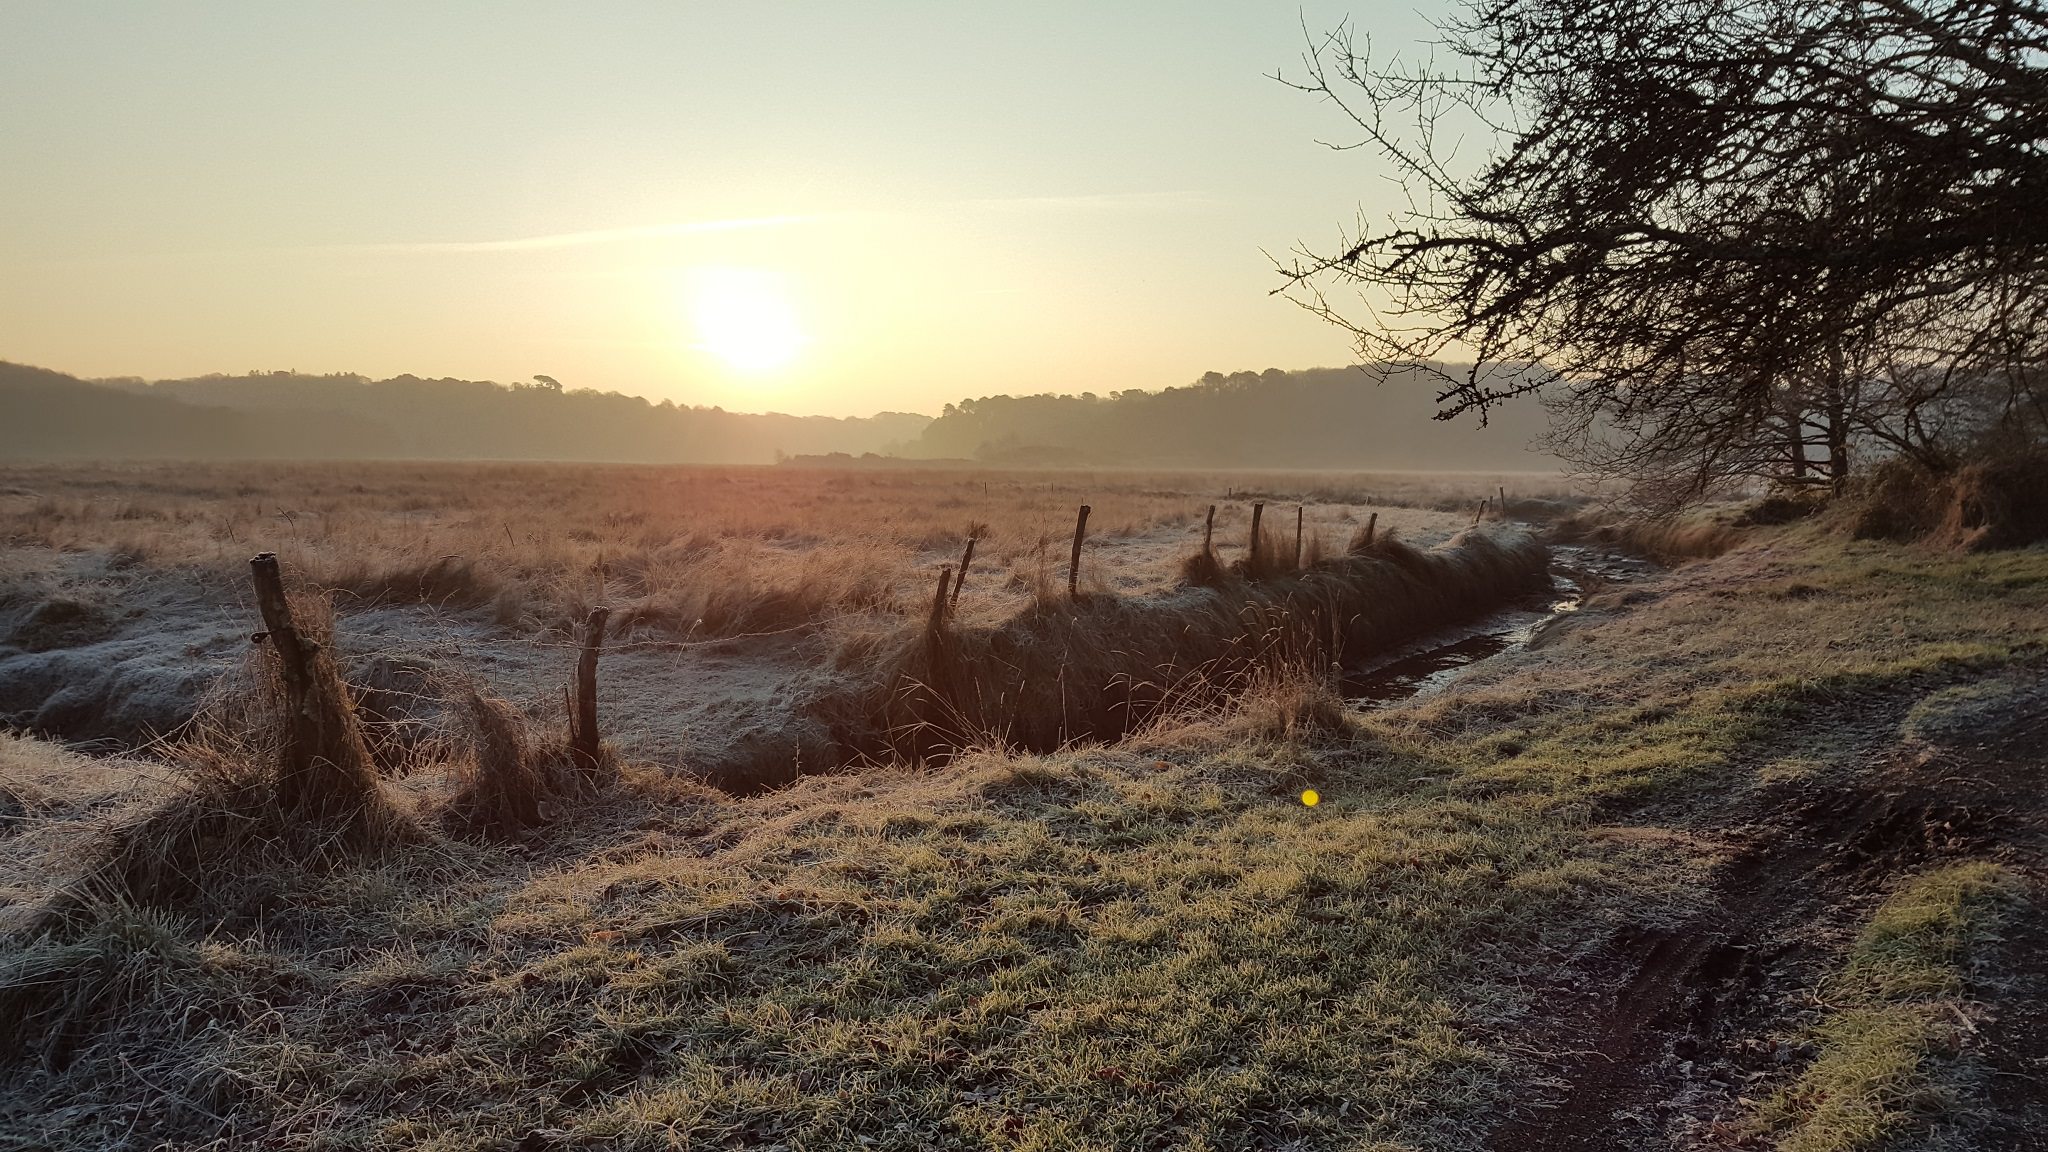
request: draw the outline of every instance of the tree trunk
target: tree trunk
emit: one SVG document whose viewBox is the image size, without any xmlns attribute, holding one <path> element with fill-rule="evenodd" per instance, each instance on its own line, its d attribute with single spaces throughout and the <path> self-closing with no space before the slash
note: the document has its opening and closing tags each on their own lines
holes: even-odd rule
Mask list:
<svg viewBox="0 0 2048 1152">
<path fill-rule="evenodd" d="M 1828 478 L 1834 489 L 1839 492 L 1847 480 L 1850 472 L 1848 382 L 1841 347 L 1837 344 L 1829 348 L 1827 407 Z"/>
</svg>

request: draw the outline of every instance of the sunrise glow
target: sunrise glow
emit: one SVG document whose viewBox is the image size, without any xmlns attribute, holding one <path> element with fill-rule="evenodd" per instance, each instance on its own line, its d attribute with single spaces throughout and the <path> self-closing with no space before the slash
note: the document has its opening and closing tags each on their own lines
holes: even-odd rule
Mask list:
<svg viewBox="0 0 2048 1152">
<path fill-rule="evenodd" d="M 795 362 L 809 341 L 792 302 L 786 281 L 779 275 L 759 268 L 695 268 L 686 277 L 686 308 L 694 346 L 712 355 L 730 369 L 747 375 L 769 375 L 785 369 Z"/>
</svg>

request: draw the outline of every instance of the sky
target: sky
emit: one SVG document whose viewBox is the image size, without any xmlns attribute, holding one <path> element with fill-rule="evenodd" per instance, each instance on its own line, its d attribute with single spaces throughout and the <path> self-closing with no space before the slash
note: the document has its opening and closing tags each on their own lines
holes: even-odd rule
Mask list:
<svg viewBox="0 0 2048 1152">
<path fill-rule="evenodd" d="M 1398 193 L 1370 152 L 1331 149 L 1350 138 L 1337 110 L 1270 77 L 1298 73 L 1306 39 L 1347 19 L 1380 50 L 1421 51 L 1434 9 L 1388 3 L 558 3 L 93 3 L 0 0 L 0 358 L 97 378 L 278 370 L 521 380 L 530 377 L 735 410 L 860 415 L 886 410 L 929 412 L 964 396 L 1166 388 L 1214 371 L 1342 365 L 1355 357 L 1344 333 L 1277 296 L 1272 258 L 1398 207 Z"/>
</svg>

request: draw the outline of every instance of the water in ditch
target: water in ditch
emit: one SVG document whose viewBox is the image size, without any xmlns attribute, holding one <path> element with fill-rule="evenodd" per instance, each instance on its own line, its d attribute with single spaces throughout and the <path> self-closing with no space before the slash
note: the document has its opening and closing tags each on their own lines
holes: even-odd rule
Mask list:
<svg viewBox="0 0 2048 1152">
<path fill-rule="evenodd" d="M 1580 546 L 1552 546 L 1549 589 L 1473 623 L 1447 629 L 1346 670 L 1341 689 L 1349 702 L 1366 711 L 1403 700 L 1433 695 L 1460 677 L 1469 667 L 1503 653 L 1523 648 L 1557 620 L 1578 610 L 1586 596 L 1601 588 L 1640 581 L 1658 571 L 1655 566 L 1639 558 Z"/>
</svg>

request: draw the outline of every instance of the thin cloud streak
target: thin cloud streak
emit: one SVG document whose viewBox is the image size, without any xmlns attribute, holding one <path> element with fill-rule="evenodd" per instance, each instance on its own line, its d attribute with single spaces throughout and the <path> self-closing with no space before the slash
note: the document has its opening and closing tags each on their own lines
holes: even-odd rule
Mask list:
<svg viewBox="0 0 2048 1152">
<path fill-rule="evenodd" d="M 1038 210 L 1064 213 L 1073 212 L 1197 207 L 1217 202 L 1210 194 L 1196 191 L 1156 191 L 941 200 L 891 209 L 861 209 L 664 223 L 496 239 L 460 241 L 402 241 L 245 249 L 220 249 L 150 254 L 155 259 L 270 256 L 452 254 L 541 251 L 778 228 L 836 220 L 984 212 L 997 213 Z M 132 261 L 146 254 L 124 253 L 115 260 Z M 63 263 L 88 262 L 75 259 Z"/>
<path fill-rule="evenodd" d="M 1215 198 L 1207 193 L 1189 190 L 1161 191 L 966 199 L 945 203 L 940 207 L 958 209 L 1042 209 L 1058 211 L 1078 211 L 1147 208 L 1196 207 L 1216 203 Z"/>
<path fill-rule="evenodd" d="M 783 227 L 837 217 L 916 214 L 912 211 L 851 211 L 754 217 L 624 227 L 495 240 L 412 242 L 333 246 L 326 251 L 442 253 L 528 251 L 680 237 L 702 234 Z M 1199 205 L 1210 201 L 1205 193 L 1187 191 L 1169 191 L 965 199 L 939 202 L 929 206 L 937 211 L 1042 209 L 1064 211 Z"/>
<path fill-rule="evenodd" d="M 781 215 L 624 227 L 494 240 L 415 242 L 332 246 L 325 251 L 443 253 L 528 251 L 680 237 L 704 234 L 779 227 L 816 221 L 816 215 Z"/>
</svg>

